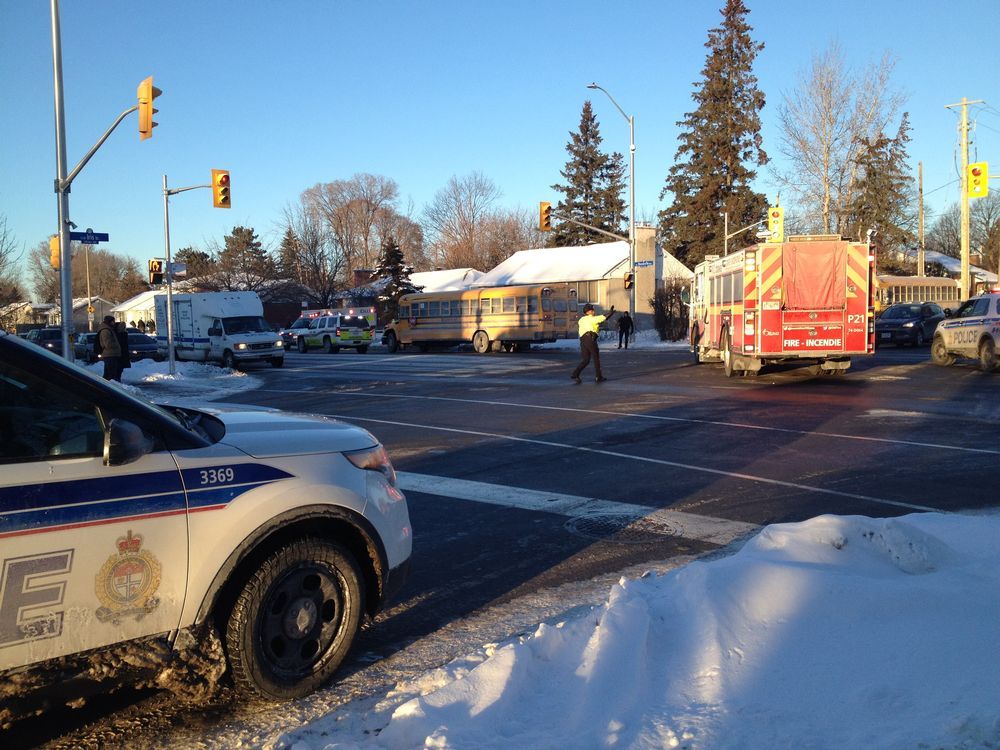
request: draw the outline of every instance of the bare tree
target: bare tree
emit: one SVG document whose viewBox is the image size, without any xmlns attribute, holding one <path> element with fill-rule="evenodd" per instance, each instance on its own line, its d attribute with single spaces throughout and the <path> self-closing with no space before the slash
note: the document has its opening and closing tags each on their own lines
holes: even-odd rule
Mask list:
<svg viewBox="0 0 1000 750">
<path fill-rule="evenodd" d="M 394 212 L 399 191 L 396 182 L 383 176 L 359 173 L 349 179 L 317 184 L 303 193 L 302 202 L 322 218 L 327 232 L 343 257 L 345 275 L 348 280 L 355 269 L 373 269 L 377 263 L 380 255 L 382 238 L 377 231 L 380 216 L 386 212 Z"/>
<path fill-rule="evenodd" d="M 16 242 L 12 232 L 8 229 L 6 216 L 0 213 L 0 308 L 12 302 L 20 301 L 23 297 L 23 290 L 17 278 L 16 271 L 16 265 L 22 254 L 16 249 Z"/>
<path fill-rule="evenodd" d="M 345 266 L 345 258 L 340 248 L 334 241 L 321 214 L 303 194 L 299 204 L 285 209 L 285 223 L 297 240 L 297 264 L 300 282 L 314 294 L 309 302 L 322 307 L 330 305 L 342 279 Z"/>
<path fill-rule="evenodd" d="M 791 193 L 805 224 L 827 233 L 842 233 L 846 230 L 847 208 L 855 199 L 859 179 L 858 164 L 859 149 L 864 140 L 876 138 L 894 121 L 904 101 L 903 95 L 890 87 L 895 61 L 888 53 L 856 75 L 847 68 L 843 52 L 837 43 L 832 43 L 826 51 L 813 58 L 811 69 L 800 77 L 796 90 L 785 94 L 779 109 L 780 135 L 779 150 L 792 166 L 785 172 L 774 171 L 776 178 Z"/>
<path fill-rule="evenodd" d="M 478 171 L 461 178 L 453 176 L 445 187 L 438 191 L 433 200 L 424 210 L 425 225 L 431 238 L 431 251 L 435 264 L 442 267 L 477 267 L 481 262 L 484 224 L 494 216 L 493 204 L 501 197 L 501 190 L 488 178 Z"/>
<path fill-rule="evenodd" d="M 89 284 L 91 297 L 100 297 L 111 302 L 121 302 L 148 288 L 138 261 L 133 258 L 79 244 L 71 244 L 72 260 L 71 283 L 74 298 L 86 298 Z M 27 271 L 36 301 L 57 302 L 60 294 L 60 279 L 59 272 L 51 268 L 49 245 L 47 241 L 43 241 L 30 251 L 27 258 Z"/>
</svg>

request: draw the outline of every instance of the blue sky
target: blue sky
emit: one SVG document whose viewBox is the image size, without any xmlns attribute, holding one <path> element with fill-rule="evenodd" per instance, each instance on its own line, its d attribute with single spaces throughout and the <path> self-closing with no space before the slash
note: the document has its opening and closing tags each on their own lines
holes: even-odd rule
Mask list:
<svg viewBox="0 0 1000 750">
<path fill-rule="evenodd" d="M 124 109 L 134 105 L 136 85 L 149 74 L 162 91 L 154 138 L 140 143 L 135 113 L 127 118 L 73 183 L 69 215 L 81 227 L 110 233 L 111 242 L 100 247 L 144 260 L 163 255 L 162 175 L 172 187 L 207 184 L 212 167 L 232 171 L 232 210 L 212 209 L 210 190 L 191 191 L 171 198 L 171 247 L 208 247 L 238 225 L 253 226 L 267 243 L 277 243 L 284 210 L 313 185 L 367 172 L 393 178 L 416 217 L 451 176 L 480 171 L 498 184 L 506 207 L 534 210 L 539 200 L 559 200 L 551 185 L 560 181 L 569 132 L 577 130 L 583 100 L 591 99 L 608 149 L 628 153 L 628 124 L 602 92 L 585 89 L 592 80 L 605 87 L 635 120 L 637 217 L 652 218 L 664 206 L 658 197 L 677 148 L 677 122 L 692 108 L 691 91 L 704 63 L 707 30 L 719 24 L 722 0 L 495 2 L 370 2 L 315 0 L 138 3 L 119 0 L 62 0 L 60 7 L 69 165 L 74 166 Z M 836 39 L 859 67 L 891 50 L 898 58 L 894 84 L 905 93 L 913 127 L 910 157 L 923 162 L 926 192 L 957 180 L 957 116 L 944 107 L 965 97 L 986 100 L 992 109 L 975 108 L 977 157 L 1000 164 L 1000 49 L 991 36 L 1000 25 L 1000 0 L 963 4 L 924 0 L 845 0 L 825 4 L 788 0 L 748 0 L 754 39 L 766 43 L 754 69 L 769 102 L 763 113 L 765 149 L 777 157 L 776 107 L 816 55 Z M 42 0 L 0 0 L 3 36 L 0 45 L 0 209 L 20 246 L 31 248 L 57 229 L 50 5 Z M 957 183 L 927 196 L 938 211 L 959 199 Z M 758 186 L 773 199 L 776 190 L 764 171 Z"/>
</svg>

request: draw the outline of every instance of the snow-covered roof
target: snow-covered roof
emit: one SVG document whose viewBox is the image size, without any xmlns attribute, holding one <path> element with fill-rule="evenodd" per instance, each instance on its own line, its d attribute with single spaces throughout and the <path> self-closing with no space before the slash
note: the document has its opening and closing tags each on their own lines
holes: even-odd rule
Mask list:
<svg viewBox="0 0 1000 750">
<path fill-rule="evenodd" d="M 602 279 L 629 261 L 629 242 L 618 241 L 581 246 L 531 249 L 519 251 L 477 280 L 474 286 L 479 287 L 504 286 L 519 284 L 565 282 Z"/>
<path fill-rule="evenodd" d="M 925 264 L 935 263 L 940 265 L 950 274 L 957 276 L 961 275 L 961 259 L 946 255 L 936 251 L 925 251 Z M 969 268 L 970 274 L 975 279 L 989 283 L 995 283 L 998 279 L 998 275 L 985 269 L 970 264 Z M 907 250 L 906 254 L 912 257 L 916 255 L 915 251 Z"/>
<path fill-rule="evenodd" d="M 149 290 L 138 294 L 127 300 L 115 306 L 111 310 L 112 313 L 127 311 L 140 308 L 145 309 L 147 308 L 152 309 L 154 304 L 153 297 L 157 294 L 164 293 L 160 290 Z"/>
<path fill-rule="evenodd" d="M 484 275 L 481 271 L 470 268 L 451 269 L 412 273 L 409 278 L 415 286 L 423 287 L 422 291 L 429 292 L 454 291 L 470 288 Z"/>
<path fill-rule="evenodd" d="M 678 278 L 691 279 L 694 275 L 692 270 L 688 268 L 678 259 L 666 250 L 661 250 L 660 253 L 662 260 L 662 269 L 661 278 L 665 279 Z"/>
</svg>

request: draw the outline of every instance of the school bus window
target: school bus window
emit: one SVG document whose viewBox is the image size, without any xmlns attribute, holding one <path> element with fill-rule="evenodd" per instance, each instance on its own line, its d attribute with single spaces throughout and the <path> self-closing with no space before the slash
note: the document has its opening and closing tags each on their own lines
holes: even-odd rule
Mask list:
<svg viewBox="0 0 1000 750">
<path fill-rule="evenodd" d="M 538 313 L 538 299 L 532 295 L 527 298 L 527 311 L 530 313 Z"/>
<path fill-rule="evenodd" d="M 516 297 L 516 312 L 526 312 L 526 297 Z"/>
<path fill-rule="evenodd" d="M 419 302 L 416 315 L 418 317 L 427 317 L 427 302 Z"/>
<path fill-rule="evenodd" d="M 432 301 L 428 303 L 428 317 L 436 317 L 440 315 L 440 301 Z"/>
<path fill-rule="evenodd" d="M 516 301 L 514 297 L 504 297 L 502 300 L 502 311 L 505 313 L 512 313 L 516 311 L 515 308 Z"/>
<path fill-rule="evenodd" d="M 409 317 L 409 305 L 401 305 L 399 308 L 399 317 L 400 319 Z"/>
<path fill-rule="evenodd" d="M 543 297 L 541 303 L 542 301 L 542 310 L 545 312 L 551 312 L 552 306 L 552 300 L 548 297 Z"/>
<path fill-rule="evenodd" d="M 568 306 L 566 300 L 560 298 L 554 300 L 554 309 L 556 313 L 560 312 L 564 313 L 567 312 Z"/>
</svg>

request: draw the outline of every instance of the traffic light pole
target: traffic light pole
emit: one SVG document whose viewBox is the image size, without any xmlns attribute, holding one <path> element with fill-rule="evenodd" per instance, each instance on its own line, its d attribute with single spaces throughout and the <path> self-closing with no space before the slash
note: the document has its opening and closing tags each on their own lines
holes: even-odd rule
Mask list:
<svg viewBox="0 0 1000 750">
<path fill-rule="evenodd" d="M 169 214 L 169 196 L 196 189 L 214 187 L 210 184 L 191 186 L 180 188 L 168 189 L 167 175 L 163 175 L 164 236 L 165 240 L 165 265 L 164 269 L 167 293 L 166 306 L 166 331 L 168 355 L 168 371 L 172 376 L 176 371 L 176 360 L 173 330 L 173 311 L 172 284 L 173 274 L 170 239 Z"/>
</svg>

